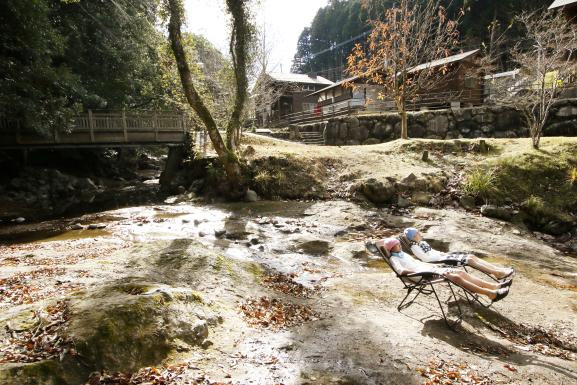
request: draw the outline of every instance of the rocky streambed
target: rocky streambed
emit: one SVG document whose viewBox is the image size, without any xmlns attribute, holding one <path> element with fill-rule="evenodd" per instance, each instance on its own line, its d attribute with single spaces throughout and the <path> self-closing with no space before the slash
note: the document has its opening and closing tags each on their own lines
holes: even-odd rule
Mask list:
<svg viewBox="0 0 577 385">
<path fill-rule="evenodd" d="M 557 252 L 530 232 L 513 225 L 460 210 L 423 208 L 407 209 L 400 215 L 388 209 L 369 208 L 345 201 L 305 202 L 268 202 L 210 205 L 174 198 L 175 203 L 126 208 L 62 220 L 0 227 L 0 382 L 8 384 L 108 384 L 149 383 L 200 384 L 419 384 L 428 381 L 487 384 L 568 384 L 577 381 L 575 355 L 577 348 L 577 258 Z M 510 296 L 489 309 L 465 305 L 465 319 L 455 332 L 447 329 L 431 299 L 424 297 L 401 313 L 395 308 L 404 295 L 403 287 L 384 262 L 369 255 L 364 248 L 364 240 L 396 234 L 406 225 L 418 226 L 437 247 L 447 250 L 473 250 L 491 262 L 514 266 L 517 271 Z M 455 303 L 444 304 L 453 315 Z"/>
<path fill-rule="evenodd" d="M 64 216 L 72 216 L 90 212 L 95 212 L 138 204 L 144 204 L 161 201 L 163 195 L 160 191 L 159 178 L 164 163 L 165 155 L 153 156 L 141 151 L 138 156 L 135 150 L 125 149 L 122 151 L 107 151 L 71 150 L 52 151 L 36 150 L 27 167 L 13 159 L 7 161 L 4 153 L 0 153 L 0 165 L 6 168 L 6 172 L 0 178 L 0 193 L 3 198 L 0 202 L 0 224 L 29 222 Z"/>
</svg>

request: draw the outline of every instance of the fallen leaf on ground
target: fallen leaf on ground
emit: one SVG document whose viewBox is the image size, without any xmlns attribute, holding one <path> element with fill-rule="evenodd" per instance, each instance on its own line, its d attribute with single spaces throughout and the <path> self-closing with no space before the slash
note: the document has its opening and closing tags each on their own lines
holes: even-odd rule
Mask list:
<svg viewBox="0 0 577 385">
<path fill-rule="evenodd" d="M 262 281 L 264 285 L 282 293 L 287 294 L 293 295 L 299 297 L 304 297 L 308 298 L 314 293 L 315 289 L 305 287 L 305 286 L 293 280 L 296 276 L 294 273 L 289 275 L 285 274 L 278 273 L 276 274 L 271 274 L 264 277 Z"/>
<path fill-rule="evenodd" d="M 476 385 L 492 385 L 496 383 L 488 377 L 480 374 L 476 371 L 469 367 L 468 363 L 464 362 L 459 363 L 450 361 L 438 360 L 432 360 L 426 368 L 419 368 L 415 369 L 427 380 L 423 383 L 426 385 L 440 384 L 461 385 L 469 384 Z"/>
<path fill-rule="evenodd" d="M 0 363 L 15 362 L 33 362 L 50 359 L 60 359 L 67 353 L 75 354 L 75 350 L 71 346 L 71 341 L 63 335 L 63 331 L 70 317 L 66 301 L 59 301 L 54 305 L 52 305 L 41 311 L 35 311 L 33 317 L 30 327 L 24 330 L 16 330 L 11 328 L 9 324 L 6 325 L 6 336 L 0 339 Z"/>
<path fill-rule="evenodd" d="M 183 384 L 194 385 L 233 385 L 233 382 L 212 382 L 203 375 L 192 378 L 194 367 L 186 363 L 181 364 L 170 365 L 159 367 L 149 367 L 143 368 L 132 374 L 119 372 L 111 372 L 104 370 L 99 372 L 95 372 L 90 375 L 88 381 L 85 385 L 179 385 Z M 188 369 L 192 370 L 187 372 Z"/>
<path fill-rule="evenodd" d="M 263 327 L 278 328 L 288 327 L 308 321 L 316 318 L 316 314 L 307 306 L 289 303 L 285 303 L 278 299 L 265 297 L 258 299 L 251 299 L 240 306 L 241 310 L 249 324 Z"/>
<path fill-rule="evenodd" d="M 20 272 L 6 278 L 0 279 L 0 305 L 5 304 L 19 305 L 24 304 L 29 304 L 52 296 L 56 294 L 61 294 L 78 288 L 84 286 L 81 284 L 54 280 L 54 282 L 46 281 L 47 278 L 61 277 L 66 271 L 64 268 L 44 267 L 39 269 L 26 272 Z"/>
</svg>

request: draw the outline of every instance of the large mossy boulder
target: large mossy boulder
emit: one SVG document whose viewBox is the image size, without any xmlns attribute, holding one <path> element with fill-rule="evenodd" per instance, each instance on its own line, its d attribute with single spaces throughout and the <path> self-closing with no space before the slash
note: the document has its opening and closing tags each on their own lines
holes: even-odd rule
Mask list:
<svg viewBox="0 0 577 385">
<path fill-rule="evenodd" d="M 198 294 L 187 289 L 176 289 L 163 285 L 128 279 L 102 288 L 94 292 L 76 295 L 69 301 L 70 319 L 65 332 L 67 340 L 74 341 L 74 347 L 78 355 L 65 354 L 62 361 L 43 361 L 31 363 L 13 363 L 0 365 L 0 383 L 7 385 L 73 385 L 85 383 L 91 372 L 105 370 L 131 373 L 143 367 L 159 364 L 175 350 L 201 345 L 208 336 L 208 322 L 211 312 L 206 308 Z"/>
<path fill-rule="evenodd" d="M 371 202 L 375 204 L 384 204 L 395 203 L 397 200 L 397 186 L 395 182 L 387 179 L 386 181 L 379 181 L 373 178 L 371 178 L 362 182 L 353 188 Z"/>
<path fill-rule="evenodd" d="M 510 221 L 513 217 L 514 214 L 512 209 L 508 207 L 504 207 L 493 205 L 482 205 L 480 211 L 482 215 L 487 217 L 499 219 L 506 221 Z"/>
<path fill-rule="evenodd" d="M 164 287 L 143 283 L 127 282 L 105 288 L 91 296 L 72 305 L 72 320 L 69 330 L 81 355 L 99 367 L 121 371 L 130 371 L 159 362 L 169 354 L 174 340 L 179 339 L 190 345 L 200 345 L 208 334 L 206 323 L 195 315 L 202 306 L 197 295 Z"/>
<path fill-rule="evenodd" d="M 332 248 L 331 243 L 325 240 L 317 239 L 312 239 L 308 237 L 304 237 L 296 240 L 293 248 L 297 251 L 302 253 L 311 255 L 316 256 L 328 255 Z"/>
</svg>

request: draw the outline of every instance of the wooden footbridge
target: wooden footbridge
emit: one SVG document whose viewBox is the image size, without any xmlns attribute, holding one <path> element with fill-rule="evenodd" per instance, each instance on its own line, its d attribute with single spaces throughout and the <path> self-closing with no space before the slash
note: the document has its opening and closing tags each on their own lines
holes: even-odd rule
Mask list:
<svg viewBox="0 0 577 385">
<path fill-rule="evenodd" d="M 61 148 L 100 147 L 129 147 L 159 145 L 182 145 L 185 140 L 187 130 L 192 127 L 190 120 L 183 113 L 151 112 L 110 112 L 102 113 L 89 111 L 73 118 L 71 127 L 53 129 L 48 135 L 40 135 L 36 131 L 22 126 L 20 121 L 0 118 L 0 149 Z"/>
</svg>

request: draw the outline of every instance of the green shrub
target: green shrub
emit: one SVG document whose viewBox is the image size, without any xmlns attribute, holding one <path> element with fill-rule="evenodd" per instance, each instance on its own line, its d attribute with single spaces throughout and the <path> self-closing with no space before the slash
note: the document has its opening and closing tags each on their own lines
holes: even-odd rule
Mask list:
<svg viewBox="0 0 577 385">
<path fill-rule="evenodd" d="M 577 167 L 571 167 L 568 171 L 567 182 L 572 186 L 577 185 Z"/>
<path fill-rule="evenodd" d="M 206 177 L 212 180 L 220 178 L 224 176 L 225 175 L 224 170 L 223 168 L 218 165 L 216 165 L 212 163 L 208 163 L 206 166 Z"/>
<path fill-rule="evenodd" d="M 480 168 L 471 171 L 466 177 L 462 187 L 462 191 L 465 195 L 469 195 L 477 198 L 481 198 L 487 200 L 498 192 L 496 185 L 495 170 L 487 170 Z"/>
<path fill-rule="evenodd" d="M 567 231 L 570 229 L 572 218 L 566 213 L 551 205 L 542 198 L 537 196 L 532 195 L 521 203 L 521 208 L 526 215 L 524 221 L 533 227 L 549 233 L 559 234 Z"/>
<path fill-rule="evenodd" d="M 254 178 L 254 180 L 263 190 L 268 191 L 274 195 L 275 195 L 281 190 L 285 187 L 286 178 L 285 174 L 282 170 L 276 169 L 270 170 L 264 169 L 259 171 L 258 171 Z"/>
<path fill-rule="evenodd" d="M 532 195 L 522 202 L 521 206 L 527 214 L 534 216 L 542 216 L 549 213 L 551 211 L 547 209 L 545 202 L 543 198 L 533 195 Z"/>
</svg>

